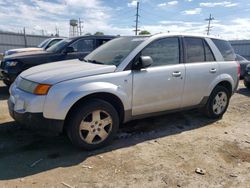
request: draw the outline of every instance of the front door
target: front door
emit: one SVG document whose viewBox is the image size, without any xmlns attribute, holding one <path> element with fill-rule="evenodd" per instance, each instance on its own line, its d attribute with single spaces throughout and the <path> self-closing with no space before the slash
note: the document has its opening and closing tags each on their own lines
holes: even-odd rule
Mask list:
<svg viewBox="0 0 250 188">
<path fill-rule="evenodd" d="M 132 112 L 133 116 L 150 113 L 158 112 L 180 108 L 182 96 L 183 87 L 185 76 L 185 69 L 184 64 L 180 64 L 180 60 L 179 37 L 170 37 L 155 41 L 150 44 L 145 48 L 142 51 L 140 55 L 145 56 L 150 56 L 153 60 L 153 64 L 148 68 L 136 71 L 133 71 L 133 89 Z"/>
<path fill-rule="evenodd" d="M 66 59 L 81 59 L 81 60 L 88 54 L 92 51 L 94 50 L 94 40 L 92 39 L 80 39 L 74 42 L 74 43 L 69 46 L 72 46 L 74 48 L 75 52 L 66 54 Z"/>
</svg>

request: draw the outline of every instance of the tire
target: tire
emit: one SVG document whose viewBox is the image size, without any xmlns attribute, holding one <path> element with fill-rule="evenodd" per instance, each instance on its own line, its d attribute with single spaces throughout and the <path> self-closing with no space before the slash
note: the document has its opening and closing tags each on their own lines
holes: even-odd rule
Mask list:
<svg viewBox="0 0 250 188">
<path fill-rule="evenodd" d="M 245 78 L 244 80 L 244 84 L 246 88 L 250 89 L 250 82 L 247 82 Z"/>
<path fill-rule="evenodd" d="M 230 99 L 230 92 L 225 87 L 221 86 L 216 86 L 210 95 L 208 100 L 205 106 L 204 111 L 206 116 L 213 119 L 217 119 L 222 118 L 223 115 L 226 111 L 228 107 Z"/>
<path fill-rule="evenodd" d="M 3 83 L 7 86 L 8 86 L 9 88 L 12 83 L 10 81 L 4 80 L 3 79 Z"/>
<path fill-rule="evenodd" d="M 115 108 L 109 103 L 103 100 L 98 99 L 94 99 L 89 101 L 74 109 L 69 118 L 69 119 L 66 131 L 68 136 L 73 144 L 74 145 L 79 148 L 89 150 L 93 150 L 104 146 L 110 143 L 115 135 L 119 127 L 119 117 L 117 112 Z"/>
</svg>

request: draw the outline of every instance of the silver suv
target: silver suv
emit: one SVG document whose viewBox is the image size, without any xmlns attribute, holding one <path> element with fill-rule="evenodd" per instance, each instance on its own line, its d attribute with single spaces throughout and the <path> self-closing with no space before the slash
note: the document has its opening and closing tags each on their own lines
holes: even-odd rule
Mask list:
<svg viewBox="0 0 250 188">
<path fill-rule="evenodd" d="M 191 108 L 201 108 L 209 118 L 221 118 L 227 109 L 230 98 L 236 89 L 238 84 L 240 69 L 239 65 L 235 60 L 235 55 L 231 46 L 227 41 L 203 36 L 164 34 L 159 34 L 151 36 L 138 36 L 122 37 L 114 39 L 93 51 L 82 61 L 76 59 L 58 62 L 34 67 L 22 73 L 10 87 L 9 110 L 13 118 L 30 128 L 61 132 L 65 130 L 73 144 L 79 147 L 87 149 L 94 149 L 102 146 L 110 142 L 116 133 L 121 123 L 140 118 Z"/>
</svg>

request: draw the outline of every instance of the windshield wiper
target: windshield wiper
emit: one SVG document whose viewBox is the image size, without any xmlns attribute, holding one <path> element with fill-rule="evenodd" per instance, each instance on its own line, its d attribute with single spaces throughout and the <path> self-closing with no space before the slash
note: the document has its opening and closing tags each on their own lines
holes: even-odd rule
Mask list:
<svg viewBox="0 0 250 188">
<path fill-rule="evenodd" d="M 83 59 L 83 61 L 92 63 L 97 64 L 104 64 L 104 63 L 94 60 L 89 60 Z"/>
</svg>

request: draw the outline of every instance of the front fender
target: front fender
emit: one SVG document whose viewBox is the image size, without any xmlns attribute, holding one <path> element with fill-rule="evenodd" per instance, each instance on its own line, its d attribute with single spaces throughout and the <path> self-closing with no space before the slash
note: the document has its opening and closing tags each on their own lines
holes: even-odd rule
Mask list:
<svg viewBox="0 0 250 188">
<path fill-rule="evenodd" d="M 44 108 L 44 116 L 47 118 L 57 119 L 64 120 L 71 107 L 78 101 L 83 98 L 91 94 L 98 93 L 103 93 L 103 92 L 112 94 L 118 97 L 122 102 L 125 110 L 131 108 L 130 98 L 129 98 L 125 88 L 122 88 L 119 84 L 118 86 L 108 82 L 94 82 L 90 83 L 87 83 L 80 86 L 76 87 L 65 95 L 55 97 L 55 95 L 51 93 L 46 99 L 45 105 Z"/>
</svg>

